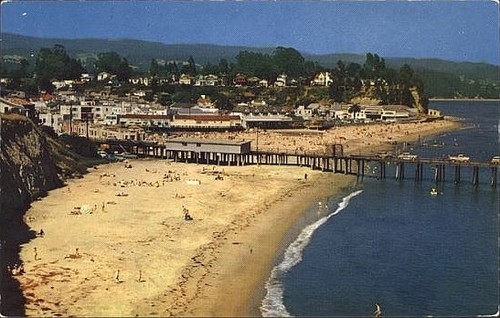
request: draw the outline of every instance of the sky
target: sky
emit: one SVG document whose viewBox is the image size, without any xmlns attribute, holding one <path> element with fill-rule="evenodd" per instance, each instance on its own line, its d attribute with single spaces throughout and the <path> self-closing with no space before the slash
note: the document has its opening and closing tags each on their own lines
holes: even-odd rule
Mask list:
<svg viewBox="0 0 500 318">
<path fill-rule="evenodd" d="M 472 1 L 321 1 L 317 0 L 303 1 L 79 1 L 23 1 L 9 0 L 1 4 L 1 32 L 51 38 L 89 38 L 149 40 L 169 44 L 200 43 L 262 47 L 292 47 L 304 53 L 320 54 L 335 53 L 363 53 L 372 52 L 384 57 L 437 58 L 458 61 L 485 62 L 499 65 L 499 4 L 495 1 L 478 0 Z"/>
</svg>

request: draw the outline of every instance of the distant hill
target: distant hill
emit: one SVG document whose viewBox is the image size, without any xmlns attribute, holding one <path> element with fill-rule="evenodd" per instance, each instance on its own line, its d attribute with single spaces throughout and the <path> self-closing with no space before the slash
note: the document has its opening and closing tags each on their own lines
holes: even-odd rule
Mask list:
<svg viewBox="0 0 500 318">
<path fill-rule="evenodd" d="M 2 55 L 18 55 L 29 58 L 31 54 L 36 54 L 40 48 L 51 48 L 56 44 L 60 44 L 64 46 L 69 54 L 76 57 L 85 59 L 90 58 L 100 52 L 104 52 L 115 51 L 126 58 L 133 65 L 144 71 L 148 69 L 153 58 L 168 60 L 186 61 L 191 55 L 198 64 L 217 63 L 223 58 L 233 60 L 238 53 L 245 50 L 262 53 L 271 53 L 275 48 L 261 48 L 238 46 L 223 46 L 208 44 L 165 44 L 157 42 L 124 39 L 120 40 L 92 39 L 64 39 L 42 38 L 25 36 L 7 33 L 2 33 L 1 49 Z"/>
<path fill-rule="evenodd" d="M 44 47 L 51 48 L 56 44 L 60 44 L 64 46 L 69 54 L 82 60 L 87 68 L 92 66 L 98 52 L 114 51 L 127 58 L 130 64 L 135 66 L 142 71 L 147 71 L 153 58 L 166 60 L 186 61 L 191 55 L 196 63 L 202 65 L 209 63 L 216 64 L 222 59 L 233 60 L 241 50 L 271 54 L 275 48 L 266 47 L 224 46 L 209 44 L 166 44 L 157 42 L 125 39 L 121 40 L 91 39 L 60 39 L 32 37 L 8 33 L 3 33 L 0 48 L 2 55 L 14 60 L 16 56 L 26 58 L 32 64 L 40 48 Z M 436 59 L 394 58 L 385 58 L 387 66 L 398 69 L 404 64 L 408 64 L 423 78 L 427 93 L 431 96 L 440 97 L 469 96 L 499 97 L 500 81 L 500 66 L 483 63 L 458 62 Z M 359 54 L 339 53 L 318 55 L 303 53 L 305 59 L 317 62 L 324 67 L 334 68 L 339 59 L 347 63 L 353 62 L 363 64 L 365 60 L 365 55 Z"/>
</svg>

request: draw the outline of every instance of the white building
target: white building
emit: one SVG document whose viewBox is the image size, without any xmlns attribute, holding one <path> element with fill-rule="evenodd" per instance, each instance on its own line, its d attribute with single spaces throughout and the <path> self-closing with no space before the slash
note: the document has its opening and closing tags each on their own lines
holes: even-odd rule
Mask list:
<svg viewBox="0 0 500 318">
<path fill-rule="evenodd" d="M 311 83 L 312 85 L 317 86 L 329 86 L 333 81 L 329 72 L 320 72 L 320 73 L 316 75 Z"/>
<path fill-rule="evenodd" d="M 38 117 L 42 125 L 48 126 L 53 128 L 56 133 L 62 133 L 63 131 L 62 122 L 62 118 L 61 114 L 57 113 L 45 112 L 47 113 L 39 113 Z"/>
</svg>

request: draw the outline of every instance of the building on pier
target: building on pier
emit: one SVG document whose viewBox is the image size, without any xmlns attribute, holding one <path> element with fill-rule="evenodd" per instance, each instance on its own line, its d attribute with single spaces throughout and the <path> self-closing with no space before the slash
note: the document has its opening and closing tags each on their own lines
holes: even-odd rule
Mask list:
<svg viewBox="0 0 500 318">
<path fill-rule="evenodd" d="M 250 153 L 251 141 L 238 140 L 212 140 L 208 139 L 186 138 L 176 138 L 174 139 L 170 139 L 166 141 L 165 146 L 166 150 L 175 151 L 196 152 L 219 153 L 242 154 Z"/>
</svg>

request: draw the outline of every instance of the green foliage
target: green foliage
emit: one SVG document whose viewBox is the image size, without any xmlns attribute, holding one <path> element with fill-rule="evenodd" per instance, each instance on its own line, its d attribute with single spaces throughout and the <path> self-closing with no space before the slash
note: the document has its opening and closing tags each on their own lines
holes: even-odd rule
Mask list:
<svg viewBox="0 0 500 318">
<path fill-rule="evenodd" d="M 272 58 L 275 65 L 279 73 L 284 73 L 292 77 L 296 77 L 300 76 L 304 74 L 304 66 L 305 60 L 303 56 L 296 50 L 292 48 L 277 47 L 272 54 Z"/>
<path fill-rule="evenodd" d="M 52 49 L 46 48 L 41 48 L 37 56 L 34 70 L 37 83 L 40 88 L 45 90 L 52 91 L 53 87 L 51 83 L 52 80 L 79 79 L 81 74 L 85 72 L 85 71 L 80 62 L 73 58 L 70 58 L 63 45 L 57 44 Z"/>
<path fill-rule="evenodd" d="M 191 55 L 186 63 L 184 64 L 181 69 L 181 73 L 186 74 L 193 76 L 197 74 L 197 71 L 196 64 L 193 57 Z"/>
<path fill-rule="evenodd" d="M 231 76 L 236 72 L 237 63 L 235 61 L 236 56 L 243 51 L 258 53 L 262 55 L 272 56 L 276 50 L 272 48 L 256 48 L 236 46 L 200 45 L 169 45 L 153 42 L 130 40 L 113 41 L 94 39 L 55 39 L 30 37 L 6 33 L 2 33 L 2 55 L 16 55 L 24 57 L 29 63 L 27 78 L 31 76 L 36 66 L 35 58 L 30 57 L 32 52 L 59 44 L 63 44 L 70 56 L 76 57 L 85 65 L 87 72 L 95 72 L 94 65 L 97 60 L 96 52 L 116 52 L 125 58 L 142 72 L 148 72 L 151 65 L 152 59 L 162 58 L 166 61 L 183 61 L 192 56 L 194 60 L 203 61 L 207 64 L 211 63 L 210 70 L 203 70 L 203 74 L 225 74 Z M 384 63 L 386 68 L 382 72 L 382 77 L 390 85 L 396 85 L 399 70 L 404 64 L 408 64 L 421 79 L 425 87 L 426 94 L 433 97 L 475 97 L 498 98 L 500 89 L 499 66 L 484 63 L 456 62 L 435 59 L 385 58 Z M 330 69 L 335 69 L 338 60 L 342 60 L 346 65 L 364 68 L 364 64 L 367 60 L 366 55 L 354 54 L 336 54 L 314 55 L 301 53 L 305 60 L 301 77 L 307 78 L 313 73 Z M 167 62 L 159 65 L 159 76 L 179 75 L 180 64 Z M 4 61 L 0 66 L 0 76 L 11 77 L 11 71 L 20 69 L 20 63 L 8 63 Z M 368 64 L 373 65 L 372 70 L 381 68 L 382 60 L 373 54 Z M 365 74 L 359 70 L 349 70 L 348 74 L 358 74 L 354 78 L 365 79 Z M 23 87 L 24 81 L 18 78 L 11 87 Z M 389 100 L 394 100 L 394 90 L 383 95 Z M 280 71 L 274 70 L 275 74 Z"/>
<path fill-rule="evenodd" d="M 124 58 L 115 52 L 106 52 L 104 53 L 100 53 L 97 55 L 96 68 L 98 72 L 106 72 L 117 76 L 118 81 L 126 81 L 130 78 L 132 74 L 132 70 L 130 67 L 126 58 Z"/>
<path fill-rule="evenodd" d="M 411 91 L 416 90 L 422 97 L 424 93 L 424 87 L 423 82 L 420 78 L 408 64 L 404 64 L 399 71 L 386 67 L 385 60 L 376 54 L 368 53 L 365 62 L 362 66 L 356 63 L 350 63 L 347 65 L 343 62 L 339 60 L 336 68 L 331 71 L 334 75 L 334 80 L 330 87 L 330 95 L 333 100 L 339 102 L 347 102 L 356 96 L 366 96 L 380 100 L 382 104 L 400 104 L 410 106 L 416 106 L 416 102 L 413 97 Z"/>
<path fill-rule="evenodd" d="M 149 70 L 149 74 L 152 76 L 157 76 L 159 73 L 159 66 L 157 61 L 155 60 L 157 59 L 153 59 L 152 58 L 151 63 Z"/>
<path fill-rule="evenodd" d="M 236 57 L 236 63 L 233 67 L 233 74 L 237 73 L 241 73 L 247 76 L 255 76 L 261 78 L 270 80 L 276 77 L 277 73 L 277 68 L 272 59 L 269 55 L 265 54 L 245 51 L 241 51 Z"/>
</svg>

